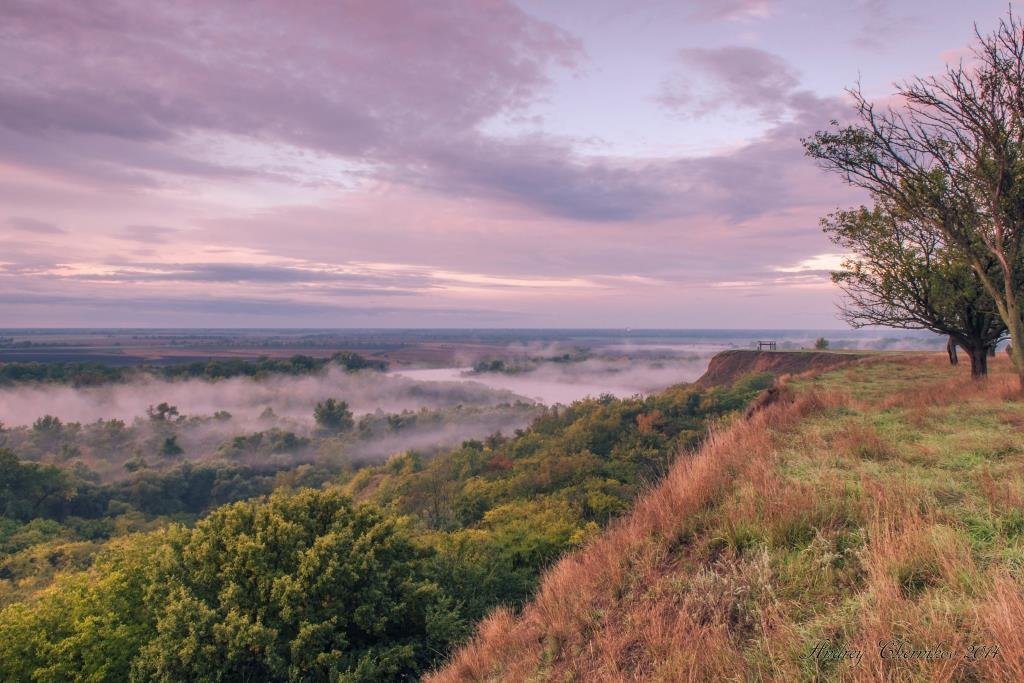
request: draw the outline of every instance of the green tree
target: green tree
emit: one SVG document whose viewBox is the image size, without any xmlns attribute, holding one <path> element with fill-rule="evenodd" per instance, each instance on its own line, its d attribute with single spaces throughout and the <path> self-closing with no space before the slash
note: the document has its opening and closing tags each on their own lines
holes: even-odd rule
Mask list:
<svg viewBox="0 0 1024 683">
<path fill-rule="evenodd" d="M 368 505 L 354 505 L 341 493 L 306 489 L 294 494 L 276 493 L 266 502 L 244 502 L 220 508 L 191 530 L 180 526 L 115 541 L 90 571 L 68 575 L 32 600 L 0 609 L 0 680 L 9 681 L 372 681 L 410 679 L 423 672 L 468 632 L 459 608 L 437 582 L 433 552 L 413 541 L 405 522 Z"/>
<path fill-rule="evenodd" d="M 63 512 L 63 504 L 73 496 L 74 488 L 65 473 L 57 467 L 28 462 L 24 463 L 10 450 L 0 448 L 0 515 L 25 521 L 38 517 L 60 517 Z"/>
<path fill-rule="evenodd" d="M 47 433 L 60 434 L 62 430 L 62 423 L 60 419 L 55 416 L 50 415 L 46 415 L 34 421 L 32 427 L 33 431 L 37 433 Z"/>
<path fill-rule="evenodd" d="M 343 432 L 350 431 L 355 425 L 352 413 L 349 409 L 347 402 L 337 400 L 333 398 L 329 398 L 322 402 L 318 402 L 314 410 L 315 423 L 323 430 L 333 432 Z"/>
<path fill-rule="evenodd" d="M 175 435 L 171 435 L 164 438 L 164 439 L 160 447 L 160 454 L 165 457 L 174 457 L 182 454 L 183 450 L 177 442 L 177 438 Z"/>
<path fill-rule="evenodd" d="M 382 371 L 387 370 L 387 363 L 379 360 L 370 360 L 356 353 L 350 352 L 338 352 L 332 356 L 330 360 L 339 365 L 348 371 L 355 371 L 367 369 Z"/>
<path fill-rule="evenodd" d="M 0 679 L 6 681 L 108 681 L 128 681 L 132 661 L 142 646 L 156 635 L 153 613 L 146 603 L 146 596 L 152 590 L 154 569 L 162 562 L 160 552 L 169 536 L 187 532 L 177 529 L 118 541 L 96 561 L 95 570 L 66 576 L 51 590 L 28 602 L 11 605 L 0 612 Z"/>
<path fill-rule="evenodd" d="M 32 442 L 40 451 L 53 451 L 57 449 L 60 443 L 64 438 L 64 425 L 58 417 L 50 415 L 46 415 L 36 419 L 33 423 L 31 433 Z"/>
<path fill-rule="evenodd" d="M 169 404 L 166 402 L 162 402 L 154 408 L 151 404 L 147 410 L 147 413 L 151 420 L 158 422 L 169 422 L 180 417 L 179 412 L 177 407 Z"/>
<path fill-rule="evenodd" d="M 819 132 L 804 143 L 808 154 L 855 186 L 866 189 L 904 219 L 920 222 L 941 235 L 951 258 L 969 267 L 992 301 L 1012 340 L 1012 358 L 1024 390 L 1024 119 L 1024 23 L 1011 13 L 990 35 L 977 34 L 973 61 L 950 66 L 942 76 L 912 79 L 896 88 L 903 108 L 880 111 L 858 91 L 851 92 L 856 101 L 859 123 Z"/>
<path fill-rule="evenodd" d="M 188 540 L 173 549 L 175 559 L 163 580 L 157 607 L 156 637 L 142 649 L 132 672 L 137 680 L 391 680 L 421 672 L 439 651 L 464 634 L 464 627 L 447 595 L 429 578 L 429 553 L 412 542 L 403 524 L 368 506 L 355 506 L 339 493 L 307 490 L 293 495 L 274 494 L 268 503 L 240 503 L 222 508 L 198 524 Z"/>
<path fill-rule="evenodd" d="M 852 254 L 831 277 L 845 293 L 847 300 L 841 311 L 842 317 L 854 327 L 877 325 L 907 329 L 926 329 L 951 338 L 967 351 L 971 359 L 971 375 L 977 379 L 986 375 L 989 351 L 1005 336 L 1006 327 L 997 310 L 994 302 L 970 267 L 950 252 L 941 233 L 922 221 L 911 218 L 901 219 L 880 200 L 872 210 L 865 208 L 836 212 L 822 221 L 824 230 L 834 242 Z M 990 269 L 995 270 L 995 263 L 988 259 Z"/>
</svg>

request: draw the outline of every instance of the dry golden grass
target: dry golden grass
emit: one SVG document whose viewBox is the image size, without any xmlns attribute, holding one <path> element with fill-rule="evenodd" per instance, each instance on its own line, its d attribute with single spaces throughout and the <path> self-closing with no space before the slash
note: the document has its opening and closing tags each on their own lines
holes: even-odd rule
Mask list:
<svg viewBox="0 0 1024 683">
<path fill-rule="evenodd" d="M 657 487 L 638 501 L 634 510 L 578 551 L 560 560 L 543 578 L 534 600 L 518 614 L 500 608 L 484 621 L 473 638 L 430 681 L 502 681 L 953 680 L 1024 680 L 1024 516 L 1016 516 L 1024 499 L 1024 453 L 1013 448 L 1014 438 L 1023 444 L 1024 409 L 1017 400 L 1016 381 L 998 361 L 989 381 L 977 382 L 930 357 L 902 356 L 791 382 L 750 416 L 714 433 L 696 454 L 681 458 Z M 814 656 L 812 650 L 821 641 L 860 654 L 857 660 L 831 661 Z M 897 642 L 917 653 L 909 657 L 885 656 L 879 643 Z M 968 657 L 978 645 L 998 647 L 998 656 Z"/>
<path fill-rule="evenodd" d="M 860 422 L 849 422 L 840 429 L 835 440 L 835 446 L 843 453 L 851 458 L 881 461 L 888 460 L 896 456 L 896 450 L 893 443 L 882 436 L 874 426 Z"/>
<path fill-rule="evenodd" d="M 1020 510 L 1024 509 L 1024 491 L 1021 484 L 1024 479 L 1024 463 L 1018 463 L 1015 468 L 1015 476 L 1007 478 L 997 478 L 993 475 L 990 467 L 984 466 L 976 476 L 977 485 L 984 495 L 993 511 L 1000 511 L 1016 509 Z"/>
<path fill-rule="evenodd" d="M 978 661 L 978 668 L 984 680 L 1010 683 L 1024 681 L 1024 615 L 1024 596 L 1019 578 L 1016 580 L 1008 575 L 1001 575 L 995 579 L 992 591 L 978 609 L 977 615 L 979 626 L 989 637 L 991 642 L 998 643 L 1000 649 L 999 656 L 982 658 Z"/>
<path fill-rule="evenodd" d="M 658 487 L 638 502 L 635 510 L 582 550 L 563 559 L 544 576 L 536 598 L 517 619 L 501 609 L 484 621 L 476 638 L 457 654 L 449 666 L 428 680 L 527 680 L 546 670 L 542 677 L 560 679 L 567 671 L 584 680 L 643 680 L 668 667 L 677 673 L 715 678 L 740 671 L 744 662 L 729 638 L 730 630 L 741 626 L 729 600 L 709 600 L 705 591 L 687 591 L 681 605 L 647 600 L 644 591 L 673 568 L 665 549 L 688 542 L 690 522 L 721 501 L 742 471 L 770 453 L 774 431 L 788 428 L 800 418 L 833 404 L 830 396 L 814 392 L 795 399 L 788 395 L 732 429 L 712 434 L 698 454 L 680 461 Z M 701 587 L 739 596 L 750 590 L 756 569 L 750 562 L 737 560 L 706 576 Z"/>
<path fill-rule="evenodd" d="M 943 613 L 943 601 L 929 599 L 929 592 L 940 586 L 954 586 L 965 577 L 977 577 L 977 570 L 971 563 L 969 550 L 952 534 L 921 516 L 911 513 L 907 516 L 879 515 L 872 523 L 864 563 L 867 570 L 866 584 L 862 591 L 865 608 L 860 611 L 853 646 L 866 654 L 858 668 L 849 667 L 846 672 L 853 680 L 951 680 L 964 675 L 967 664 L 961 655 L 967 647 L 966 634 L 947 613 Z M 941 656 L 936 659 L 885 657 L 879 644 L 888 641 L 904 642 L 915 648 L 924 647 L 950 652 L 950 658 Z"/>
<path fill-rule="evenodd" d="M 878 405 L 882 409 L 895 407 L 916 408 L 948 405 L 972 400 L 999 401 L 1020 399 L 1020 386 L 1017 377 L 1008 372 L 1008 363 L 997 361 L 992 363 L 992 373 L 987 378 L 980 380 L 973 380 L 961 373 L 942 380 L 916 384 L 900 389 Z M 914 364 L 920 367 L 928 367 L 942 369 L 946 367 L 942 358 L 926 357 L 922 359 L 907 357 L 899 359 L 898 364 Z"/>
</svg>

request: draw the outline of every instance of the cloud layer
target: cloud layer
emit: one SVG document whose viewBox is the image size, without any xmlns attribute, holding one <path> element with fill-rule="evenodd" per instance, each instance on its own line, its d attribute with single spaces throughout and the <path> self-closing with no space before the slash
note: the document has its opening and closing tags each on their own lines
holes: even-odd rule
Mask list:
<svg viewBox="0 0 1024 683">
<path fill-rule="evenodd" d="M 795 5 L 769 0 L 690 3 L 678 12 L 659 4 L 548 5 L 507 0 L 419 2 L 408 0 L 274 3 L 268 0 L 204 2 L 0 0 L 0 286 L 0 313 L 17 325 L 97 324 L 466 325 L 720 325 L 769 292 L 774 304 L 757 307 L 751 325 L 814 311 L 812 325 L 830 323 L 833 293 L 823 273 L 799 266 L 831 250 L 816 228 L 818 215 L 861 198 L 822 176 L 802 155 L 799 139 L 847 113 L 840 80 L 824 88 L 782 49 L 793 42 L 784 27 L 801 18 Z M 846 42 L 893 14 L 885 2 L 860 4 Z M 629 18 L 643 11 L 650 35 L 622 31 Z M 654 122 L 641 131 L 628 131 L 632 121 Z M 598 93 L 602 106 L 585 106 Z"/>
</svg>

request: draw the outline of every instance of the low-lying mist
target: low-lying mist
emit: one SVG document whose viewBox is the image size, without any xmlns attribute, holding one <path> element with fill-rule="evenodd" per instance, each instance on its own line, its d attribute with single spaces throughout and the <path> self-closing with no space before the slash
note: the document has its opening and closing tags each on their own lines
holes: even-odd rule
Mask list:
<svg viewBox="0 0 1024 683">
<path fill-rule="evenodd" d="M 571 362 L 543 362 L 521 371 L 507 372 L 474 372 L 468 368 L 451 368 L 397 371 L 395 375 L 418 380 L 441 381 L 462 381 L 468 385 L 479 384 L 498 391 L 508 391 L 548 405 L 557 403 L 568 404 L 578 399 L 609 394 L 620 397 L 650 393 L 678 383 L 694 381 L 705 371 L 711 354 L 700 355 L 691 354 L 683 357 L 665 358 L 592 358 Z"/>
<path fill-rule="evenodd" d="M 258 379 L 243 377 L 211 381 L 197 379 L 178 381 L 149 378 L 138 381 L 77 388 L 66 385 L 39 384 L 0 388 L 0 419 L 8 426 L 28 425 L 43 415 L 53 415 L 65 422 L 90 422 L 101 419 L 118 419 L 126 421 L 145 415 L 149 407 L 164 402 L 175 405 L 181 415 L 211 415 L 219 411 L 230 412 L 238 424 L 246 422 L 258 427 L 258 418 L 268 407 L 279 417 L 312 423 L 313 409 L 318 402 L 331 397 L 346 401 L 355 414 L 378 411 L 393 412 L 460 405 L 493 405 L 520 400 L 514 393 L 465 383 L 425 383 L 398 376 L 369 371 L 353 373 L 333 368 L 322 374 L 297 376 L 281 375 Z"/>
<path fill-rule="evenodd" d="M 424 382 L 374 371 L 350 372 L 333 368 L 325 373 L 304 376 L 278 375 L 257 379 L 242 377 L 212 381 L 199 379 L 171 381 L 149 377 L 137 381 L 76 388 L 68 385 L 28 384 L 0 389 L 0 443 L 27 459 L 58 464 L 83 464 L 104 480 L 120 479 L 138 470 L 166 470 L 186 462 L 219 461 L 283 469 L 309 461 L 333 467 L 381 459 L 407 449 L 434 452 L 499 432 L 509 433 L 528 425 L 543 408 L 509 391 L 466 382 Z M 315 405 L 330 398 L 346 402 L 353 417 L 347 427 L 333 431 L 314 422 Z"/>
<path fill-rule="evenodd" d="M 778 350 L 811 350 L 821 337 L 827 340 L 829 350 L 925 350 L 936 351 L 944 348 L 945 338 L 926 331 L 861 329 L 857 330 L 789 331 L 741 330 L 710 333 L 695 332 L 684 341 L 676 341 L 670 334 L 661 339 L 600 341 L 592 348 L 580 343 L 514 343 L 497 350 L 486 358 L 468 355 L 461 359 L 463 367 L 399 370 L 392 374 L 420 380 L 476 382 L 498 390 L 506 390 L 546 404 L 567 403 L 589 396 L 608 394 L 623 397 L 654 392 L 678 383 L 695 381 L 706 370 L 712 356 L 722 351 L 734 349 L 756 349 L 758 338 L 777 341 Z M 485 368 L 491 363 L 501 363 L 500 369 L 479 369 L 482 364 Z"/>
<path fill-rule="evenodd" d="M 169 469 L 181 463 L 213 460 L 282 468 L 305 462 L 343 466 L 347 463 L 378 460 L 407 449 L 435 452 L 500 431 L 507 434 L 528 425 L 546 406 L 609 394 L 621 397 L 649 394 L 675 384 L 695 381 L 706 369 L 711 355 L 727 348 L 750 348 L 750 333 L 733 336 L 653 343 L 617 342 L 592 349 L 572 344 L 518 344 L 496 349 L 493 357 L 469 359 L 477 369 L 463 367 L 355 372 L 336 367 L 306 375 L 274 374 L 257 378 L 243 376 L 226 379 L 164 379 L 144 374 L 132 381 L 80 387 L 63 384 L 22 384 L 0 388 L 0 442 L 28 459 L 58 463 L 81 463 L 106 479 L 119 478 L 140 469 Z M 939 349 L 938 336 L 870 334 L 859 331 L 831 335 L 830 349 Z M 334 434 L 314 422 L 315 405 L 329 398 L 345 401 L 352 414 L 350 426 Z M 780 350 L 810 348 L 815 339 L 807 333 L 776 335 Z M 150 410 L 163 403 L 176 409 L 169 419 L 154 419 Z"/>
</svg>

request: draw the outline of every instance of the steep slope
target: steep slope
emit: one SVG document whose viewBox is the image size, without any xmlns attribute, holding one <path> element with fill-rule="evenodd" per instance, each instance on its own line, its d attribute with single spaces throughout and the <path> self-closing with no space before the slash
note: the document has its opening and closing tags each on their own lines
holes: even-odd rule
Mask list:
<svg viewBox="0 0 1024 683">
<path fill-rule="evenodd" d="M 626 680 L 1024 680 L 1024 596 L 1020 568 L 1024 556 L 1024 409 L 1002 358 L 988 383 L 974 383 L 935 357 L 889 357 L 784 386 L 776 402 L 711 438 L 697 455 L 678 461 L 664 481 L 607 531 L 558 563 L 545 576 L 534 600 L 519 614 L 499 609 L 481 624 L 475 638 L 429 681 L 502 680 L 613 681 Z"/>
<path fill-rule="evenodd" d="M 842 353 L 818 351 L 772 351 L 728 350 L 717 354 L 712 358 L 706 371 L 696 382 L 697 386 L 705 387 L 726 385 L 747 374 L 767 372 L 777 375 L 793 375 L 811 372 L 822 372 L 863 359 L 867 355 L 847 352 Z"/>
</svg>

